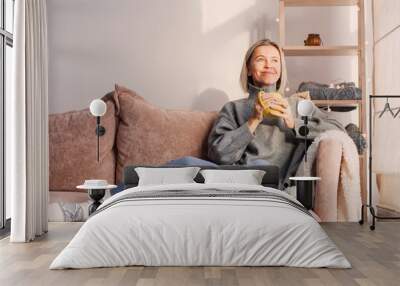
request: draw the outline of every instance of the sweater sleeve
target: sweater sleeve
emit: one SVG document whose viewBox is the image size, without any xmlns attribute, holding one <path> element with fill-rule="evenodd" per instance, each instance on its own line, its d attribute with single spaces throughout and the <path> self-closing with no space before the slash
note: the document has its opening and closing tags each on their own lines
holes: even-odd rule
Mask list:
<svg viewBox="0 0 400 286">
<path fill-rule="evenodd" d="M 235 112 L 233 104 L 229 103 L 222 108 L 208 138 L 208 158 L 219 164 L 233 164 L 240 160 L 246 148 L 254 137 L 249 128 L 246 122 L 239 126 L 235 119 Z"/>
</svg>

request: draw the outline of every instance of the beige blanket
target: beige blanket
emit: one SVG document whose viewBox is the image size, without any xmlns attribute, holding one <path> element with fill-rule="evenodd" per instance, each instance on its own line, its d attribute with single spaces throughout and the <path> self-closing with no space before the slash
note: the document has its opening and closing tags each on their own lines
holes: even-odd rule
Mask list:
<svg viewBox="0 0 400 286">
<path fill-rule="evenodd" d="M 356 221 L 360 220 L 361 198 L 359 159 L 356 146 L 350 137 L 345 132 L 334 130 L 330 130 L 319 135 L 308 149 L 308 162 L 306 165 L 303 161 L 298 170 L 296 176 L 308 176 L 312 174 L 317 174 L 321 179 L 316 185 L 315 211 L 322 221 Z"/>
</svg>

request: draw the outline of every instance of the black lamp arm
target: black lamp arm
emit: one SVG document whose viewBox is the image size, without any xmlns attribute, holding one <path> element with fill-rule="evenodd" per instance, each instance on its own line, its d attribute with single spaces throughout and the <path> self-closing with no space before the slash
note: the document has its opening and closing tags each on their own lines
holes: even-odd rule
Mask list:
<svg viewBox="0 0 400 286">
<path fill-rule="evenodd" d="M 97 126 L 96 124 L 96 129 L 95 131 L 96 135 L 101 136 L 103 136 L 105 134 L 106 130 L 103 126 L 100 125 L 100 116 L 97 116 L 96 118 Z"/>
<path fill-rule="evenodd" d="M 97 136 L 97 161 L 99 162 L 100 144 L 100 142 L 99 137 L 104 135 L 106 131 L 106 129 L 102 126 L 100 124 L 100 116 L 97 116 L 96 119 L 96 128 L 95 132 Z"/>
<path fill-rule="evenodd" d="M 309 133 L 308 122 L 308 118 L 307 116 L 303 116 L 301 117 L 304 122 L 304 125 L 299 128 L 299 134 L 302 136 L 304 136 L 304 158 L 306 163 L 307 161 L 307 136 Z"/>
</svg>

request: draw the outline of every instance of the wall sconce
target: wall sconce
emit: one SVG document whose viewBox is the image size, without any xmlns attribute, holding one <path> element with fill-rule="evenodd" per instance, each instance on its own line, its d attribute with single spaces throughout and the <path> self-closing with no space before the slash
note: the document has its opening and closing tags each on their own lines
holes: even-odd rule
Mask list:
<svg viewBox="0 0 400 286">
<path fill-rule="evenodd" d="M 297 109 L 298 113 L 301 117 L 304 122 L 304 125 L 299 128 L 299 132 L 303 137 L 304 135 L 305 139 L 304 146 L 305 144 L 304 154 L 305 162 L 307 162 L 307 136 L 309 132 L 308 123 L 308 118 L 311 117 L 314 111 L 315 107 L 312 101 L 308 100 L 300 100 L 298 103 Z"/>
<path fill-rule="evenodd" d="M 96 117 L 96 128 L 95 132 L 97 136 L 97 160 L 99 163 L 99 152 L 100 146 L 99 147 L 100 140 L 99 142 L 99 137 L 104 135 L 106 131 L 104 127 L 100 125 L 100 117 L 104 115 L 106 113 L 107 107 L 106 103 L 102 100 L 100 99 L 96 99 L 91 102 L 90 107 L 90 111 L 92 115 Z"/>
</svg>

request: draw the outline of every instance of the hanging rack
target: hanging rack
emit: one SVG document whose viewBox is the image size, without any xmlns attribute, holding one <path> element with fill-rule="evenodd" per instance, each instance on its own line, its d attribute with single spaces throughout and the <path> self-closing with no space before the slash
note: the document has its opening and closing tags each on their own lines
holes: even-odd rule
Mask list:
<svg viewBox="0 0 400 286">
<path fill-rule="evenodd" d="M 372 135 L 371 129 L 372 127 L 372 99 L 377 98 L 381 99 L 386 97 L 387 102 L 385 105 L 385 107 L 381 114 L 386 110 L 386 106 L 389 98 L 400 98 L 400 95 L 369 95 L 369 124 L 368 128 L 369 132 L 369 169 L 368 167 L 369 175 L 369 187 L 368 192 L 369 196 L 368 200 L 368 204 L 363 204 L 361 208 L 361 219 L 358 224 L 362 225 L 364 222 L 364 213 L 365 209 L 369 209 L 370 213 L 372 217 L 372 223 L 370 226 L 370 230 L 375 230 L 375 225 L 376 219 L 386 220 L 387 219 L 396 220 L 400 219 L 400 216 L 396 216 L 390 217 L 380 216 L 376 215 L 375 209 L 372 203 Z M 395 116 L 389 104 L 389 109 L 393 117 Z M 395 115 L 399 114 L 400 110 Z"/>
<path fill-rule="evenodd" d="M 394 117 L 395 119 L 400 113 L 400 107 L 398 107 L 391 110 L 399 109 L 398 110 L 395 114 Z"/>
<path fill-rule="evenodd" d="M 386 102 L 384 108 L 380 113 L 378 117 L 381 118 L 386 111 L 388 110 L 391 114 L 394 118 L 395 117 L 394 113 L 390 106 L 388 99 L 388 97 L 386 97 Z"/>
</svg>

